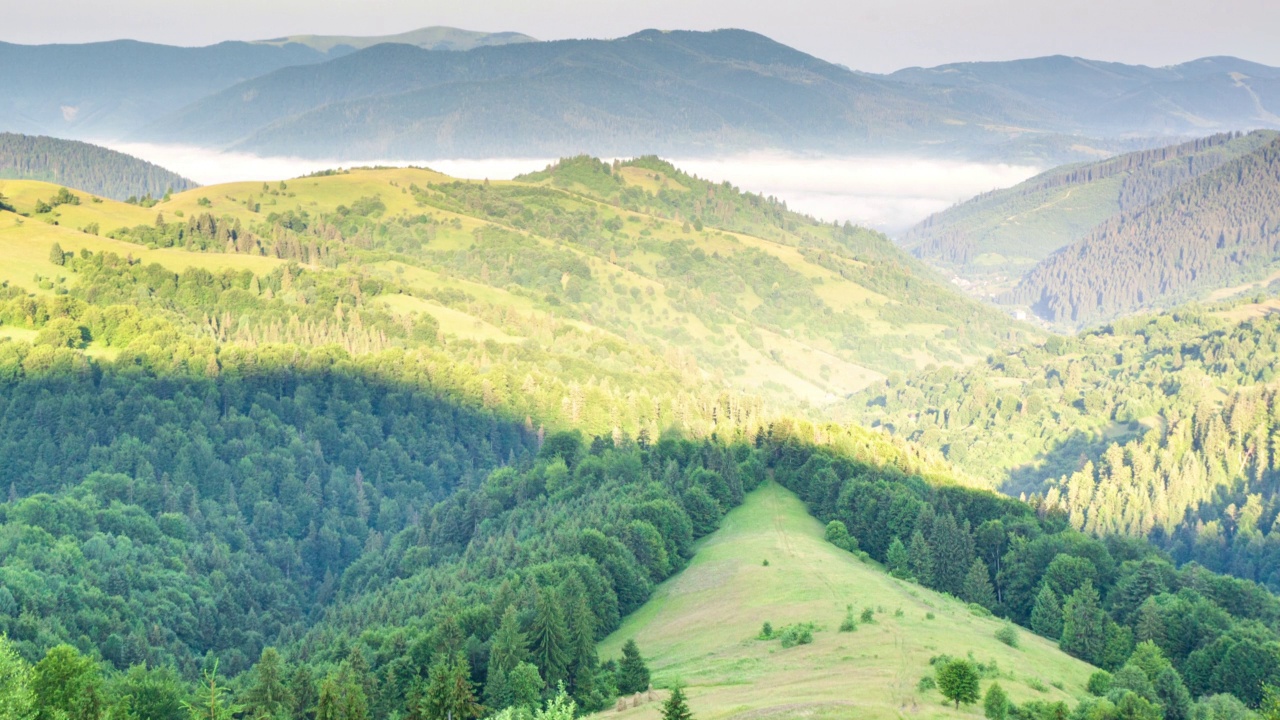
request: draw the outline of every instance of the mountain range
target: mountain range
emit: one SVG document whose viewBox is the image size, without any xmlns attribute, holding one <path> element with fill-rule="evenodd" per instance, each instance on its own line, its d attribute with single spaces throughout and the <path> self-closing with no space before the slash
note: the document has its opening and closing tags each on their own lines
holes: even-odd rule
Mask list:
<svg viewBox="0 0 1280 720">
<path fill-rule="evenodd" d="M 212 148 L 339 159 L 569 155 L 582 152 L 611 156 L 663 153 L 715 154 L 764 147 L 801 152 L 906 154 L 1055 164 L 1166 144 L 1169 138 L 1280 125 L 1280 70 L 1233 58 L 1208 58 L 1160 69 L 1061 57 L 908 69 L 885 75 L 854 72 L 747 31 L 643 32 L 617 39 L 541 42 L 513 33 L 487 35 L 429 28 L 411 33 L 370 39 L 306 36 L 183 49 L 125 41 L 77 46 L 0 46 L 0 59 L 13 77 L 0 110 L 0 129 L 71 137 L 189 144 Z"/>
</svg>

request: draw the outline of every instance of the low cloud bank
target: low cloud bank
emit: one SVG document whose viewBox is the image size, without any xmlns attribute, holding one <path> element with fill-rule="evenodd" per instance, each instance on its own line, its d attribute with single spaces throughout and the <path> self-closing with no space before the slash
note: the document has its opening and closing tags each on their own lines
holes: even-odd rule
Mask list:
<svg viewBox="0 0 1280 720">
<path fill-rule="evenodd" d="M 849 221 L 893 233 L 900 232 L 934 212 L 988 190 L 1011 186 L 1035 174 L 1039 169 L 1031 166 L 887 157 L 799 157 L 785 154 L 762 152 L 715 158 L 678 158 L 671 161 L 685 171 L 716 182 L 728 181 L 740 188 L 785 200 L 790 208 L 829 221 Z M 553 160 L 541 158 L 443 159 L 406 161 L 373 159 L 357 162 L 280 157 L 262 157 L 241 153 L 224 153 L 197 147 L 113 142 L 110 147 L 155 163 L 205 185 L 244 180 L 265 181 L 285 180 L 329 168 L 374 165 L 427 167 L 460 178 L 509 179 L 517 175 L 542 169 Z"/>
</svg>

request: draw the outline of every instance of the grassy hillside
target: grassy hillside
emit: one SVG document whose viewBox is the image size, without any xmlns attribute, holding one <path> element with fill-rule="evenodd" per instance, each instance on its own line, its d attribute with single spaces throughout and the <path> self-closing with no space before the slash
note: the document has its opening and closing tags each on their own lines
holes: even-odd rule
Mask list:
<svg viewBox="0 0 1280 720">
<path fill-rule="evenodd" d="M 1015 702 L 1073 700 L 1085 696 L 1084 685 L 1093 667 L 1059 651 L 1053 643 L 1023 631 L 1018 649 L 1005 646 L 993 637 L 1004 621 L 976 616 L 963 602 L 892 577 L 874 562 L 864 561 L 824 540 L 823 526 L 809 515 L 803 503 L 787 490 L 771 482 L 751 494 L 723 519 L 721 528 L 700 543 L 686 570 L 656 588 L 653 597 L 600 645 L 601 656 L 617 657 L 625 639 L 634 638 L 643 650 L 658 686 L 686 682 L 691 707 L 699 718 L 899 718 L 905 713 L 920 717 L 981 717 L 980 706 L 957 711 L 944 703 L 937 690 L 918 690 L 919 678 L 933 673 L 929 658 L 943 654 L 962 657 L 971 652 L 976 659 L 995 668 L 981 687 L 996 679 Z M 812 643 L 784 649 L 777 640 L 757 640 L 764 621 L 776 627 L 811 622 L 817 626 Z M 872 607 L 875 621 L 860 624 L 854 633 L 837 631 L 850 604 L 857 615 Z M 657 702 L 607 716 L 630 718 L 659 718 Z"/>
<path fill-rule="evenodd" d="M 51 293 L 74 289 L 78 278 L 48 261 L 54 242 L 70 253 L 107 251 L 179 272 L 189 268 L 279 273 L 359 283 L 361 308 L 393 320 L 430 322 L 444 336 L 475 347 L 531 344 L 562 355 L 562 362 L 598 364 L 601 342 L 620 357 L 622 342 L 643 350 L 647 360 L 614 361 L 613 368 L 666 368 L 711 386 L 748 392 L 790 405 L 820 404 L 855 391 L 895 370 L 971 362 L 1023 332 L 995 311 L 965 299 L 878 234 L 860 228 L 826 225 L 786 210 L 780 203 L 693 178 L 653 159 L 614 166 L 579 158 L 517 182 L 462 182 L 424 169 L 365 169 L 275 183 L 243 182 L 189 190 L 147 207 L 85 197 L 57 205 L 58 187 L 30 181 L 0 181 L 17 213 L 0 213 L 0 230 L 10 238 L 13 262 L 0 271 L 11 284 Z M 220 332 L 231 338 L 255 316 L 236 312 Z M 206 324 L 210 307 L 181 309 L 192 323 Z M 405 336 L 391 344 L 414 344 Z"/>
<path fill-rule="evenodd" d="M 931 216 L 905 234 L 899 242 L 914 254 L 962 278 L 975 293 L 988 296 L 1011 288 L 1023 273 L 1055 251 L 1082 238 L 1117 213 L 1134 212 L 1162 198 L 1172 190 L 1236 158 L 1258 149 L 1276 136 L 1271 132 L 1257 132 L 1246 135 L 1222 134 L 1178 145 L 1124 154 L 1114 158 L 1053 169 L 1013 187 L 988 193 Z"/>
</svg>

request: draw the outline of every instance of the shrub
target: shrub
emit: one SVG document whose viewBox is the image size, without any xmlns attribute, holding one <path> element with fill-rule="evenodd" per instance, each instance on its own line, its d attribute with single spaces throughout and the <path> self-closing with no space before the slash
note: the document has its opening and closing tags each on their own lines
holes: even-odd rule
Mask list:
<svg viewBox="0 0 1280 720">
<path fill-rule="evenodd" d="M 1017 648 L 1019 644 L 1019 637 L 1017 631 L 1011 623 L 1007 623 L 996 631 L 995 636 L 997 640 L 1010 647 Z"/>
<path fill-rule="evenodd" d="M 786 626 L 780 632 L 781 643 L 783 648 L 790 648 L 797 645 L 810 644 L 813 640 L 813 623 L 804 623 Z"/>
<path fill-rule="evenodd" d="M 926 675 L 920 679 L 917 686 L 920 691 L 927 691 L 935 689 L 937 685 L 935 678 L 931 675 Z"/>
<path fill-rule="evenodd" d="M 1027 686 L 1039 692 L 1048 692 L 1048 687 L 1038 678 L 1029 678 L 1026 683 Z"/>
<path fill-rule="evenodd" d="M 967 609 L 973 614 L 980 617 L 992 617 L 992 614 L 989 609 L 982 605 L 977 603 L 967 603 Z"/>
<path fill-rule="evenodd" d="M 872 608 L 868 607 L 863 610 L 861 614 L 861 621 L 864 623 L 870 623 L 874 622 L 874 612 Z"/>
<path fill-rule="evenodd" d="M 1104 697 L 1112 690 L 1113 680 L 1112 674 L 1104 670 L 1098 670 L 1091 675 L 1087 681 L 1086 690 L 1092 695 L 1099 697 Z"/>
<path fill-rule="evenodd" d="M 758 638 L 764 640 L 769 640 L 773 638 L 773 628 L 770 622 L 767 621 L 763 623 L 761 632 Z"/>
</svg>

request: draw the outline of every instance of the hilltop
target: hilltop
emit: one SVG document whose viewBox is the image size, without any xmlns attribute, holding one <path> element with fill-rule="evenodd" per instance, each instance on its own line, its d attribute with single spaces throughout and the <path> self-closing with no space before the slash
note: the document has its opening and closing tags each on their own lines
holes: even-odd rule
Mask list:
<svg viewBox="0 0 1280 720">
<path fill-rule="evenodd" d="M 654 590 L 652 598 L 600 644 L 601 656 L 617 657 L 625 640 L 634 638 L 644 651 L 658 688 L 685 682 L 691 706 L 701 719 L 739 718 L 812 717 L 899 718 L 903 712 L 926 717 L 969 717 L 971 709 L 958 712 L 943 702 L 937 690 L 919 690 L 919 679 L 934 672 L 929 659 L 943 654 L 961 658 L 969 654 L 996 669 L 983 686 L 996 679 L 1014 700 L 1074 701 L 1085 696 L 1084 684 L 1095 668 L 1063 653 L 1048 641 L 1025 632 L 1016 650 L 994 638 L 1003 621 L 975 614 L 962 602 L 891 576 L 874 562 L 867 562 L 823 539 L 823 525 L 810 516 L 803 503 L 787 490 L 771 482 L 753 492 L 723 519 L 720 529 L 699 543 L 686 569 Z M 789 648 L 758 637 L 765 621 L 777 628 L 810 622 L 816 625 L 812 643 Z M 871 607 L 875 621 L 863 623 L 851 634 L 838 630 L 850 604 L 856 616 Z M 657 702 L 609 715 L 624 718 L 658 718 Z"/>
<path fill-rule="evenodd" d="M 335 57 L 345 53 L 387 43 L 411 45 L 430 50 L 464 51 L 479 47 L 537 41 L 533 38 L 520 33 L 510 32 L 487 33 L 440 26 L 431 26 L 407 32 L 377 36 L 296 35 L 257 41 L 253 44 L 281 46 L 292 44 L 302 45 Z"/>
<path fill-rule="evenodd" d="M 119 200 L 152 196 L 159 198 L 172 191 L 181 191 L 196 187 L 196 183 L 166 169 L 131 156 L 87 143 L 46 137 L 36 137 L 0 132 L 0 179 L 25 179 L 40 180 Z"/>
</svg>

